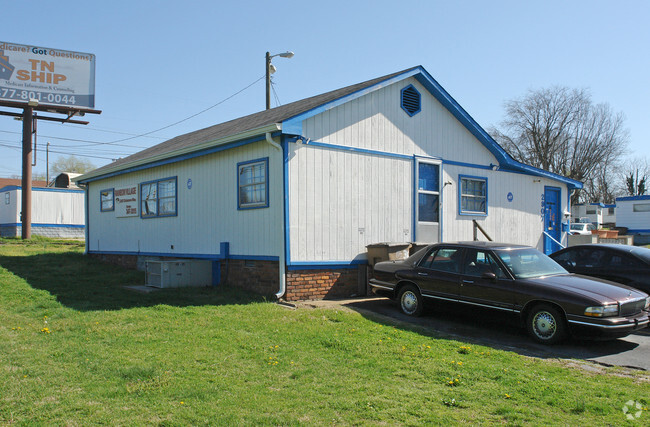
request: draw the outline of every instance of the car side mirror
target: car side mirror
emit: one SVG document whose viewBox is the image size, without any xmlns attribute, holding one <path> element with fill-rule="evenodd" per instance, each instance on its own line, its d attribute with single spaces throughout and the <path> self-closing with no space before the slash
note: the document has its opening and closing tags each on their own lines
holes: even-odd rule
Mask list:
<svg viewBox="0 0 650 427">
<path fill-rule="evenodd" d="M 484 279 L 494 281 L 496 281 L 497 277 L 495 273 L 491 272 L 484 272 L 481 277 Z"/>
</svg>

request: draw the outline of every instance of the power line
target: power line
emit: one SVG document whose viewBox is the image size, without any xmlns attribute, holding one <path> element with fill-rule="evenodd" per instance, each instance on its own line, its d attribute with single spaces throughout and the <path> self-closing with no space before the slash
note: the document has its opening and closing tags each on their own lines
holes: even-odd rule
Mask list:
<svg viewBox="0 0 650 427">
<path fill-rule="evenodd" d="M 190 116 L 166 126 L 138 135 L 123 139 L 110 142 L 109 144 L 112 144 L 129 140 L 149 135 L 156 132 L 166 129 L 186 121 L 210 110 L 220 105 L 251 87 L 252 86 L 266 77 L 266 75 L 264 75 L 259 78 L 247 86 L 224 99 L 213 105 Z"/>
</svg>

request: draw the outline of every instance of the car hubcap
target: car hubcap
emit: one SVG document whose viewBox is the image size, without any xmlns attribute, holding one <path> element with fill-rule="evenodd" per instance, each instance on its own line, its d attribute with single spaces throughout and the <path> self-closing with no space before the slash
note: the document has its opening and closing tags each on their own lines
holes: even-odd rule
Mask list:
<svg viewBox="0 0 650 427">
<path fill-rule="evenodd" d="M 555 319 L 550 313 L 546 312 L 538 312 L 533 319 L 533 329 L 535 333 L 539 338 L 543 339 L 547 339 L 551 338 L 555 334 L 557 325 Z"/>
<path fill-rule="evenodd" d="M 412 291 L 406 291 L 402 296 L 401 302 L 403 311 L 410 314 L 416 311 L 417 307 L 417 297 Z"/>
</svg>

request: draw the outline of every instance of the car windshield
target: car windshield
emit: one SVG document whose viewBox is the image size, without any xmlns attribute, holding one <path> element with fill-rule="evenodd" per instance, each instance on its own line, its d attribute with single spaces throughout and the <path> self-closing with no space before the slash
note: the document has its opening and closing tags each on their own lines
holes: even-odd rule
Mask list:
<svg viewBox="0 0 650 427">
<path fill-rule="evenodd" d="M 504 250 L 500 250 L 494 251 L 517 279 L 533 278 L 537 277 L 564 274 L 568 273 L 566 270 L 550 258 L 533 248 L 526 249 Z"/>
<path fill-rule="evenodd" d="M 582 230 L 584 229 L 586 225 L 585 224 L 573 223 L 575 224 L 571 224 L 570 229 L 573 230 Z"/>
</svg>

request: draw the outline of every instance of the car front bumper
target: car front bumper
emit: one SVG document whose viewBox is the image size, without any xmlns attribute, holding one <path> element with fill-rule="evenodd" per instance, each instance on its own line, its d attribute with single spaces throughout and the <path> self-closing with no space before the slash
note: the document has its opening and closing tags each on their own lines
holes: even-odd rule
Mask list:
<svg viewBox="0 0 650 427">
<path fill-rule="evenodd" d="M 572 316 L 567 318 L 572 335 L 601 338 L 618 338 L 626 336 L 636 331 L 646 328 L 650 325 L 650 317 L 648 312 L 644 311 L 636 315 L 627 317 L 599 318 L 590 318 L 582 316 Z"/>
</svg>

